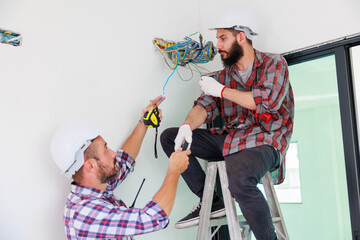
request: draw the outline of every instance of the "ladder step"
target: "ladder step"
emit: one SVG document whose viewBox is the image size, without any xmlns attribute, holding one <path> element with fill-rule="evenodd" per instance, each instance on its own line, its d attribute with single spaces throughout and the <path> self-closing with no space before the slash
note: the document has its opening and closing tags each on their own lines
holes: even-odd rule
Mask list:
<svg viewBox="0 0 360 240">
<path fill-rule="evenodd" d="M 216 219 L 210 219 L 209 227 L 212 227 L 222 225 L 227 225 L 227 221 L 226 216 L 222 216 L 224 217 L 214 218 Z M 240 226 L 248 226 L 248 224 L 246 220 L 243 215 L 238 215 L 239 222 Z M 273 223 L 280 222 L 281 220 L 281 218 L 279 217 L 274 217 L 273 219 L 272 217 Z"/>
<path fill-rule="evenodd" d="M 209 227 L 212 227 L 222 225 L 227 225 L 227 220 L 226 216 L 222 217 L 213 219 L 210 219 Z M 242 225 L 248 225 L 243 215 L 239 215 L 238 217 L 239 221 L 239 224 Z"/>
</svg>

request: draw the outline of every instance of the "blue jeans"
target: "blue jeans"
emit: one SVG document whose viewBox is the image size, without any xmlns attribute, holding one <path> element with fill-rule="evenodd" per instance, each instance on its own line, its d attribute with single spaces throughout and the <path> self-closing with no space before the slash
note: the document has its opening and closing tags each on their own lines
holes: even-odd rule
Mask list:
<svg viewBox="0 0 360 240">
<path fill-rule="evenodd" d="M 191 149 L 192 153 L 189 157 L 189 165 L 186 171 L 182 172 L 182 176 L 191 191 L 201 199 L 203 193 L 205 178 L 205 173 L 198 161 L 196 157 L 209 161 L 214 161 L 225 160 L 227 173 L 229 181 L 229 190 L 239 205 L 241 210 L 257 240 L 270 240 L 277 239 L 271 217 L 270 211 L 266 200 L 261 192 L 257 187 L 257 185 L 266 172 L 278 167 L 279 163 L 279 153 L 272 146 L 267 145 L 246 149 L 224 157 L 222 154 L 223 146 L 226 134 L 222 135 L 211 134 L 210 130 L 204 129 L 197 129 L 193 131 Z M 169 157 L 174 150 L 174 140 L 177 134 L 179 128 L 167 128 L 161 135 L 160 140 L 164 151 Z"/>
</svg>

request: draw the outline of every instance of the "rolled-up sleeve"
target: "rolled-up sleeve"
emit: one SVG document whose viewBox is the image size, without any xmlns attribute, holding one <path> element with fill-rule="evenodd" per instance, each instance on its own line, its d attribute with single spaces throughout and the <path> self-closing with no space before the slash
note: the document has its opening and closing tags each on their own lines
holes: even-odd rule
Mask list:
<svg viewBox="0 0 360 240">
<path fill-rule="evenodd" d="M 207 114 L 206 122 L 212 122 L 218 114 L 220 114 L 219 106 L 218 101 L 219 103 L 218 98 L 215 98 L 211 96 L 205 95 L 203 92 L 202 95 L 195 101 L 194 102 L 194 106 L 199 105 L 203 107 L 206 110 Z"/>
<path fill-rule="evenodd" d="M 256 86 L 252 91 L 253 96 L 256 106 L 256 112 L 261 114 L 265 112 L 274 113 L 280 108 L 283 101 L 286 96 L 289 89 L 289 84 L 287 63 L 283 57 L 279 55 L 274 55 L 272 61 L 267 61 L 266 65 L 260 72 L 260 76 Z"/>
<path fill-rule="evenodd" d="M 118 177 L 109 182 L 107 187 L 107 191 L 114 190 L 118 184 L 122 182 L 126 177 L 128 174 L 129 173 L 134 171 L 135 161 L 129 154 L 122 150 L 118 150 L 117 152 L 116 159 L 116 163 L 120 170 Z"/>
</svg>

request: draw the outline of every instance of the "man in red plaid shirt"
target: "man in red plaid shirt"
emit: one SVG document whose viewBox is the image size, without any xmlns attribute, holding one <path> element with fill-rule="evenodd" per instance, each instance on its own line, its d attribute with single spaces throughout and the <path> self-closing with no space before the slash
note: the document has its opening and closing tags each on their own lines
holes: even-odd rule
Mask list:
<svg viewBox="0 0 360 240">
<path fill-rule="evenodd" d="M 227 173 L 229 181 L 229 190 L 238 203 L 257 240 L 272 240 L 277 238 L 268 205 L 257 185 L 266 172 L 270 171 L 275 184 L 281 183 L 284 179 L 285 174 L 284 158 L 292 135 L 294 112 L 294 101 L 292 89 L 288 77 L 288 70 L 286 61 L 281 55 L 266 53 L 255 50 L 252 45 L 252 37 L 257 34 L 256 21 L 252 14 L 235 7 L 229 9 L 221 16 L 218 24 L 215 28 L 217 32 L 217 48 L 225 68 L 211 77 L 205 76 L 200 79 L 199 83 L 203 94 L 197 99 L 180 128 L 169 128 L 161 134 L 161 142 L 164 150 L 168 156 L 185 141 L 189 143 L 192 153 L 189 160 L 189 166 L 182 176 L 192 192 L 199 197 L 200 201 L 187 216 L 174 225 L 179 228 L 186 227 L 198 224 L 205 179 L 205 174 L 196 157 L 211 161 L 225 160 Z M 221 198 L 215 192 L 211 212 L 211 218 L 219 217 L 225 215 L 224 205 Z M 219 115 L 225 124 L 209 130 L 198 128 L 205 122 L 211 123 Z"/>
<path fill-rule="evenodd" d="M 91 126 L 82 123 L 72 122 L 66 124 L 54 135 L 52 143 L 52 154 L 57 164 L 68 177 L 72 177 L 74 181 L 71 185 L 71 191 L 68 197 L 64 213 L 65 230 L 68 239 L 74 240 L 79 239 L 133 239 L 133 236 L 151 232 L 166 228 L 169 222 L 168 218 L 174 203 L 178 180 L 180 175 L 188 166 L 188 157 L 190 150 L 183 151 L 179 150 L 170 155 L 168 171 L 162 186 L 144 208 L 127 207 L 123 201 L 115 196 L 113 192 L 117 185 L 124 180 L 127 175 L 134 170 L 135 160 L 139 152 L 142 141 L 148 128 L 140 121 L 119 151 L 115 152 L 109 148 L 97 129 Z M 151 102 L 156 108 L 160 103 L 161 95 Z M 142 112 L 142 116 L 154 107 L 149 104 Z"/>
</svg>

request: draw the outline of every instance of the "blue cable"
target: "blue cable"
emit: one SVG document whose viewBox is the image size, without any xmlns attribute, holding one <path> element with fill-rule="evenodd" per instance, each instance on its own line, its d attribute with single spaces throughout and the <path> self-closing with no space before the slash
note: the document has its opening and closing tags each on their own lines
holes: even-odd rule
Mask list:
<svg viewBox="0 0 360 240">
<path fill-rule="evenodd" d="M 178 66 L 179 58 L 179 54 L 177 54 L 177 61 L 175 67 L 170 75 L 167 79 L 163 87 L 163 95 L 165 95 L 165 88 L 169 80 L 176 70 Z M 162 98 L 162 96 L 159 101 L 160 103 Z"/>
</svg>

